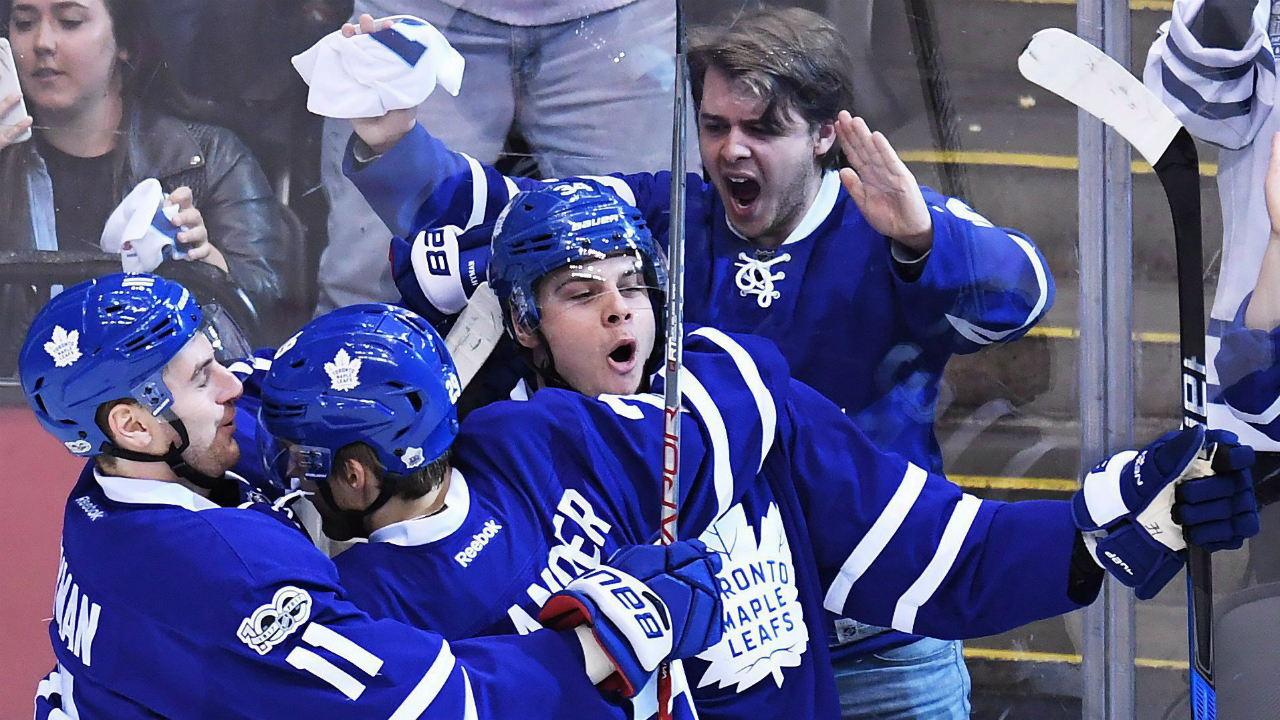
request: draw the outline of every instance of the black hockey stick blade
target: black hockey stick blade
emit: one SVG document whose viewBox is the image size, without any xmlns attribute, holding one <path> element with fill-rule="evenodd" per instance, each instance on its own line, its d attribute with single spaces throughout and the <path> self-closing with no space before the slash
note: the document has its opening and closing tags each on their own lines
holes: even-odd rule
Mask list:
<svg viewBox="0 0 1280 720">
<path fill-rule="evenodd" d="M 1198 156 L 1191 136 L 1166 106 L 1123 66 L 1084 40 L 1062 29 L 1046 29 L 1035 34 L 1019 59 L 1019 69 L 1026 78 L 1065 99 L 1107 124 L 1126 139 L 1153 167 L 1166 193 L 1172 214 L 1177 262 L 1183 423 L 1187 426 L 1206 423 L 1205 321 L 1202 264 L 1202 239 Z M 1189 653 L 1191 660 L 1191 704 L 1193 720 L 1216 720 L 1212 627 L 1212 571 L 1210 555 L 1200 548 L 1189 544 L 1187 562 Z"/>
</svg>

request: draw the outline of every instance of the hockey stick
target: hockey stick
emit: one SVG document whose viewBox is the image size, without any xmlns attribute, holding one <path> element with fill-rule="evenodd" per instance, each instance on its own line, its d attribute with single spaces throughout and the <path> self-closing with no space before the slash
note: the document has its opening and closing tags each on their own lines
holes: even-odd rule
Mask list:
<svg viewBox="0 0 1280 720">
<path fill-rule="evenodd" d="M 1205 325 L 1202 274 L 1202 248 L 1198 158 L 1192 137 L 1168 108 L 1122 65 L 1082 39 L 1060 28 L 1037 31 L 1019 58 L 1019 69 L 1025 78 L 1069 101 L 1110 126 L 1136 148 L 1152 166 L 1163 187 L 1171 210 L 1176 246 L 1181 363 L 1183 426 L 1206 425 Z M 1188 544 L 1188 618 L 1192 719 L 1201 720 L 1217 718 L 1212 633 L 1212 570 L 1209 552 Z"/>
<path fill-rule="evenodd" d="M 681 409 L 680 375 L 682 366 L 683 328 L 683 288 L 685 243 L 686 153 L 686 127 L 687 41 L 683 0 L 676 0 L 675 7 L 676 26 L 672 157 L 668 249 L 668 280 L 666 297 L 665 360 L 663 372 L 664 388 L 661 529 L 660 540 L 664 546 L 674 542 L 678 536 L 678 513 L 681 425 L 680 421 Z M 658 675 L 658 714 L 660 719 L 668 720 L 671 716 L 672 682 L 670 662 L 660 664 Z"/>
<path fill-rule="evenodd" d="M 466 388 L 492 353 L 504 333 L 500 303 L 486 281 L 481 283 L 475 290 L 445 339 L 446 345 L 455 364 L 462 390 Z"/>
</svg>

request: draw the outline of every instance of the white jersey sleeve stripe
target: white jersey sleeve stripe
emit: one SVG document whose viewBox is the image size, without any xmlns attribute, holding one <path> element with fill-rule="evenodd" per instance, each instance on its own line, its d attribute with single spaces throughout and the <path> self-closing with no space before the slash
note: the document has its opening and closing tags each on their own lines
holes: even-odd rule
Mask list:
<svg viewBox="0 0 1280 720">
<path fill-rule="evenodd" d="M 885 508 L 845 561 L 824 598 L 824 607 L 829 611 L 842 615 L 853 585 L 878 557 L 899 529 L 924 487 L 927 477 L 926 470 L 908 462 L 908 467 L 900 484 Z"/>
<path fill-rule="evenodd" d="M 516 184 L 510 177 L 503 176 L 508 195 L 508 201 L 515 197 L 520 191 L 519 187 Z"/>
<path fill-rule="evenodd" d="M 971 341 L 981 345 L 999 341 L 1029 326 L 1038 320 L 1048 300 L 1048 285 L 1046 271 L 1034 248 L 1025 240 L 1011 233 L 1007 233 L 1008 237 L 1026 254 L 1034 272 L 1038 288 L 1038 299 L 1024 322 L 1015 328 L 999 331 L 982 328 L 956 316 L 946 314 L 946 318 L 959 333 Z"/>
<path fill-rule="evenodd" d="M 721 413 L 700 381 L 686 368 L 681 367 L 682 394 L 687 398 L 702 421 L 710 437 L 713 465 L 713 474 L 717 505 L 716 518 L 720 517 L 729 509 L 733 496 L 733 480 L 729 446 L 726 427 Z"/>
<path fill-rule="evenodd" d="M 955 508 L 944 530 L 938 549 L 924 571 L 898 601 L 892 620 L 892 627 L 897 630 L 912 633 L 919 608 L 933 596 L 952 568 L 982 503 L 977 497 L 965 494 Z"/>
<path fill-rule="evenodd" d="M 471 214 L 463 231 L 469 230 L 483 222 L 487 205 L 487 199 L 488 183 L 483 166 L 475 159 L 464 153 L 460 153 L 468 163 L 472 178 L 472 203 Z"/>
<path fill-rule="evenodd" d="M 455 659 L 447 642 L 443 641 L 439 653 L 427 672 L 388 720 L 415 720 L 423 714 L 439 693 L 455 667 Z"/>
<path fill-rule="evenodd" d="M 693 333 L 711 340 L 727 352 L 734 361 L 745 382 L 752 393 L 760 415 L 762 426 L 762 445 L 759 466 L 763 466 L 764 461 L 770 450 L 776 435 L 777 417 L 776 405 L 772 396 L 767 389 L 755 363 L 745 349 L 731 338 L 719 330 L 708 327 L 701 327 Z"/>
<path fill-rule="evenodd" d="M 465 707 L 464 708 L 464 720 L 478 720 L 478 716 L 474 698 L 474 694 L 467 671 L 464 666 L 462 673 L 465 691 L 464 698 Z"/>
<path fill-rule="evenodd" d="M 382 668 L 383 661 L 379 658 L 337 632 L 326 626 L 313 622 L 308 624 L 302 635 L 302 641 L 317 647 L 323 648 L 346 660 L 369 676 L 376 676 Z"/>
<path fill-rule="evenodd" d="M 1089 476 L 1098 475 L 1111 476 L 1091 482 L 1087 479 L 1083 484 L 1085 503 L 1092 520 L 1100 526 L 1124 515 L 1129 511 L 1125 504 L 1120 491 L 1121 483 L 1113 477 L 1119 474 L 1128 462 L 1134 459 L 1138 453 L 1131 450 L 1119 453 L 1109 459 L 1101 470 L 1090 472 Z"/>
<path fill-rule="evenodd" d="M 599 183 L 608 187 L 614 191 L 618 196 L 632 206 L 636 206 L 636 199 L 633 190 L 625 181 L 618 177 L 589 175 L 582 177 Z"/>
<path fill-rule="evenodd" d="M 1260 413 L 1256 414 L 1249 413 L 1233 405 L 1230 406 L 1233 413 L 1239 418 L 1247 422 L 1259 425 L 1268 425 L 1280 416 L 1280 396 L 1278 396 L 1274 402 Z"/>
<path fill-rule="evenodd" d="M 312 651 L 301 647 L 294 647 L 286 657 L 286 662 L 296 668 L 313 674 L 317 677 L 333 686 L 353 701 L 358 699 L 367 687 L 348 673 Z"/>
</svg>

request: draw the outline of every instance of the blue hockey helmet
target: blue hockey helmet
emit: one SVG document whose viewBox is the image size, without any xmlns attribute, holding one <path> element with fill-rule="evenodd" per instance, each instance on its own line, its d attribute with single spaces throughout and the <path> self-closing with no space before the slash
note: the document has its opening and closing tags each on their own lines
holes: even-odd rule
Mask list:
<svg viewBox="0 0 1280 720">
<path fill-rule="evenodd" d="M 247 356 L 247 342 L 229 317 L 212 307 L 207 313 L 184 286 L 156 275 L 116 273 L 83 282 L 61 292 L 43 307 L 32 322 L 19 355 L 19 372 L 24 393 L 40 424 L 77 456 L 90 457 L 105 453 L 140 460 L 165 460 L 176 466 L 187 442 L 186 430 L 170 410 L 173 397 L 162 377 L 163 369 L 189 341 L 203 332 L 210 340 L 219 359 Z M 149 457 L 115 448 L 95 417 L 102 404 L 130 398 L 175 425 L 183 442 L 164 457 Z"/>
<path fill-rule="evenodd" d="M 456 402 L 462 390 L 456 370 L 442 339 L 424 319 L 406 309 L 386 304 L 365 304 L 343 307 L 311 321 L 279 349 L 262 384 L 260 418 L 263 455 L 270 472 L 287 485 L 303 476 L 316 482 L 329 505 L 336 508 L 327 483 L 337 451 L 348 445 L 363 442 L 375 452 L 384 470 L 382 497 L 364 513 L 373 512 L 395 493 L 395 482 L 444 455 L 458 432 Z"/>
<path fill-rule="evenodd" d="M 653 238 L 642 213 L 635 207 L 621 200 L 612 189 L 588 178 L 550 183 L 515 195 L 496 221 L 491 242 L 491 258 L 488 270 L 490 285 L 504 306 L 504 323 L 509 333 L 514 334 L 511 317 L 514 312 L 516 322 L 529 329 L 536 329 L 542 322 L 534 290 L 537 281 L 550 272 L 574 263 L 587 263 L 614 255 L 631 253 L 638 256 L 643 265 L 645 282 L 650 288 L 657 329 L 661 330 L 667 277 L 665 257 Z"/>
</svg>

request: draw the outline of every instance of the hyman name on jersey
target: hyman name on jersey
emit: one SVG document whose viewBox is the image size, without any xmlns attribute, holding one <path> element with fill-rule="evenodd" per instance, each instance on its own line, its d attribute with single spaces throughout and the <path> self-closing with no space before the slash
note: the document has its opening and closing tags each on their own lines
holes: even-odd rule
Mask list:
<svg viewBox="0 0 1280 720">
<path fill-rule="evenodd" d="M 59 638 L 66 643 L 68 650 L 74 655 L 87 667 L 91 665 L 91 650 L 100 620 L 100 605 L 91 601 L 74 581 L 64 555 L 60 555 L 59 571 L 56 589 L 53 622 L 57 625 Z"/>
</svg>

